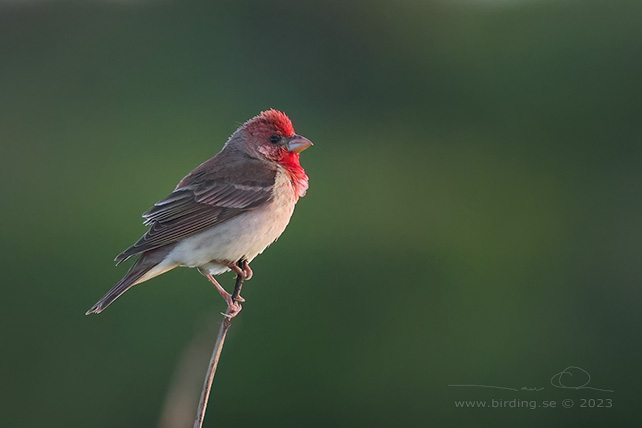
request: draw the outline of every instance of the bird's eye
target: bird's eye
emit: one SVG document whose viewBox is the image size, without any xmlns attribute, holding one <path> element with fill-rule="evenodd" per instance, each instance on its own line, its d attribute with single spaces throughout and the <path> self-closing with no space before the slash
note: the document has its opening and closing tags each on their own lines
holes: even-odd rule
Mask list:
<svg viewBox="0 0 642 428">
<path fill-rule="evenodd" d="M 270 142 L 274 144 L 278 143 L 281 139 L 281 137 L 277 135 L 272 135 L 270 138 Z"/>
</svg>

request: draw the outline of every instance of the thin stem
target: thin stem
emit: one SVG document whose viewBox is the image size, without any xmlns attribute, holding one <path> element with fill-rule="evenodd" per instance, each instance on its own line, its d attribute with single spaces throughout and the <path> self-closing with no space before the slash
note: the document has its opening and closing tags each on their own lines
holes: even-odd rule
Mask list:
<svg viewBox="0 0 642 428">
<path fill-rule="evenodd" d="M 232 294 L 232 300 L 237 301 L 240 295 L 243 284 L 243 277 L 239 275 L 237 275 L 235 286 L 234 290 Z M 247 262 L 245 259 L 241 259 L 237 263 L 241 270 L 244 272 L 247 264 Z"/>
<path fill-rule="evenodd" d="M 221 324 L 212 354 L 200 398 L 196 417 L 193 428 L 202 428 L 204 418 L 210 394 L 213 381 L 226 336 L 227 332 L 231 325 L 230 308 L 228 307 Z M 243 283 L 243 276 L 237 275 L 234 291 L 232 295 L 232 300 L 237 301 L 240 294 Z M 237 263 L 241 269 L 245 268 L 246 261 L 243 259 Z"/>
</svg>

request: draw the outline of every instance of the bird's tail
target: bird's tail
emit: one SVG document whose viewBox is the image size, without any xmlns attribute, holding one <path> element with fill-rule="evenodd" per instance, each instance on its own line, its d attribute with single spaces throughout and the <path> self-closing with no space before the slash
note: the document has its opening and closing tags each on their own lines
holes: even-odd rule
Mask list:
<svg viewBox="0 0 642 428">
<path fill-rule="evenodd" d="M 161 263 L 167 254 L 167 251 L 158 251 L 163 249 L 157 250 L 144 253 L 129 270 L 123 278 L 93 306 L 84 314 L 88 315 L 94 313 L 98 314 L 108 307 L 111 303 L 133 286 L 159 275 L 177 266 L 163 266 Z"/>
</svg>

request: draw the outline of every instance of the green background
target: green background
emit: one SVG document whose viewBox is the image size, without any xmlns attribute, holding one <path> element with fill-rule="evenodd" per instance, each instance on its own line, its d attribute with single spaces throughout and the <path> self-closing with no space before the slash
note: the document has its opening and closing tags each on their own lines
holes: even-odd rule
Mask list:
<svg viewBox="0 0 642 428">
<path fill-rule="evenodd" d="M 214 288 L 194 270 L 178 269 L 131 290 L 100 316 L 83 315 L 126 271 L 111 260 L 145 231 L 139 215 L 170 191 L 187 172 L 217 152 L 237 125 L 270 106 L 288 112 L 298 132 L 316 142 L 301 158 L 311 183 L 283 237 L 252 264 L 256 276 L 244 286 L 244 311 L 234 320 L 215 381 L 205 426 L 263 427 L 586 426 L 640 426 L 641 225 L 642 2 L 636 1 L 238 1 L 145 1 L 0 1 L 0 137 L 2 300 L 1 427 L 154 427 L 170 412 L 181 422 L 163 422 L 160 426 L 189 427 L 224 303 Z M 557 409 L 496 409 L 456 408 L 455 400 L 557 400 Z M 549 378 L 569 366 L 580 366 L 592 375 L 590 386 L 615 392 L 552 388 Z M 454 387 L 449 384 L 544 388 L 540 392 Z M 581 399 L 612 399 L 613 408 L 579 408 Z M 579 373 L 565 378 L 572 387 L 583 384 Z M 234 276 L 226 273 L 221 282 L 230 290 Z M 573 409 L 561 408 L 562 399 L 574 399 Z"/>
</svg>

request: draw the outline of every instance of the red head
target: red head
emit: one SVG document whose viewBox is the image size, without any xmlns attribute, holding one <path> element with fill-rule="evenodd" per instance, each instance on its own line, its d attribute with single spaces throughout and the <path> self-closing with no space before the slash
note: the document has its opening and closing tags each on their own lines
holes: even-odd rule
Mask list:
<svg viewBox="0 0 642 428">
<path fill-rule="evenodd" d="M 243 126 L 252 133 L 259 133 L 265 131 L 279 135 L 283 137 L 294 136 L 295 132 L 290 119 L 285 113 L 272 109 L 262 112 L 258 115 L 247 121 Z"/>
<path fill-rule="evenodd" d="M 278 162 L 292 154 L 297 154 L 309 147 L 312 143 L 304 137 L 295 134 L 294 129 L 290 120 L 287 115 L 277 110 L 272 109 L 262 112 L 242 125 L 241 129 L 245 130 L 248 142 L 254 149 L 270 160 Z"/>
<path fill-rule="evenodd" d="M 288 115 L 273 109 L 261 112 L 261 113 L 244 123 L 227 144 L 234 146 L 242 145 L 251 154 L 275 162 L 285 169 L 293 182 L 297 196 L 303 196 L 308 186 L 308 178 L 299 162 L 299 153 L 312 145 L 311 141 L 304 137 L 296 134 Z M 235 138 L 238 134 L 239 139 Z"/>
</svg>

